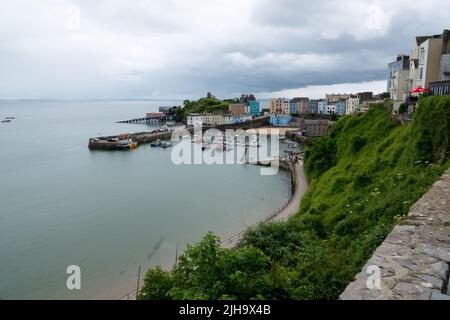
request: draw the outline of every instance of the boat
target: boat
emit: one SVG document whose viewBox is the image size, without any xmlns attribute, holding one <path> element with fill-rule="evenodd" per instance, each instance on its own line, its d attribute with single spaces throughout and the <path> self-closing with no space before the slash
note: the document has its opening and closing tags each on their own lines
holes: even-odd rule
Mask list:
<svg viewBox="0 0 450 320">
<path fill-rule="evenodd" d="M 4 119 L 6 120 L 2 120 L 1 123 L 10 123 L 11 121 L 12 120 Z"/>
<path fill-rule="evenodd" d="M 155 141 L 150 144 L 152 148 L 153 147 L 158 147 L 162 146 L 162 141 L 158 139 L 158 140 Z"/>
<path fill-rule="evenodd" d="M 116 142 L 116 148 L 119 150 L 133 150 L 137 148 L 137 142 L 136 142 L 131 139 L 124 139 Z"/>
<path fill-rule="evenodd" d="M 163 148 L 171 147 L 172 145 L 172 143 L 168 142 L 162 142 L 161 145 L 162 149 Z"/>
<path fill-rule="evenodd" d="M 7 117 L 4 119 L 9 120 L 13 120 L 16 118 L 14 117 Z"/>
</svg>

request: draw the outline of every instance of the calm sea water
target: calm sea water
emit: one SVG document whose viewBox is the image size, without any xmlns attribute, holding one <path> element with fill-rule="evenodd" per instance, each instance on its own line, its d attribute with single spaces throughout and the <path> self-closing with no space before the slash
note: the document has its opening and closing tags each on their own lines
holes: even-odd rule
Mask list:
<svg viewBox="0 0 450 320">
<path fill-rule="evenodd" d="M 11 123 L 0 124 L 0 299 L 71 299 L 118 298 L 135 288 L 139 264 L 144 272 L 150 266 L 159 265 L 168 268 L 174 264 L 177 241 L 181 252 L 190 243 L 198 241 L 206 232 L 211 231 L 224 238 L 233 234 L 269 215 L 288 201 L 291 190 L 289 174 L 283 171 L 274 176 L 260 176 L 258 167 L 250 165 L 208 165 L 176 166 L 170 160 L 170 150 L 143 146 L 132 152 L 112 152 L 88 151 L 88 137 L 148 130 L 146 125 L 115 124 L 115 121 L 142 116 L 149 111 L 156 111 L 158 106 L 177 105 L 179 101 L 49 102 L 2 102 L 0 104 L 0 118 L 12 116 L 17 118 Z M 70 291 L 66 289 L 66 268 L 70 265 L 80 265 L 82 291 Z"/>
</svg>

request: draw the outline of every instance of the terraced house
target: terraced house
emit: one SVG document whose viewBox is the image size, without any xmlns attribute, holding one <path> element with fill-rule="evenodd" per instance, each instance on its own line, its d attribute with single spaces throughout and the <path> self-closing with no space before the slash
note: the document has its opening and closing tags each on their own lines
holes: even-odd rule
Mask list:
<svg viewBox="0 0 450 320">
<path fill-rule="evenodd" d="M 238 103 L 240 104 L 230 104 L 229 107 L 229 113 L 234 114 L 245 114 L 247 110 L 246 109 L 246 104 L 242 103 Z"/>
<path fill-rule="evenodd" d="M 416 36 L 414 44 L 410 56 L 402 54 L 398 56 L 396 60 L 388 65 L 389 73 L 387 84 L 387 89 L 390 94 L 390 98 L 396 101 L 405 101 L 411 90 L 419 88 L 427 90 L 432 89 L 434 95 L 446 94 L 447 90 L 444 82 L 450 80 L 450 30 L 444 30 L 441 34 L 421 36 Z"/>
<path fill-rule="evenodd" d="M 358 97 L 354 96 L 353 96 L 346 100 L 346 109 L 345 114 L 349 115 L 353 114 L 360 109 L 360 100 Z"/>
<path fill-rule="evenodd" d="M 397 56 L 396 61 L 389 63 L 388 67 L 389 73 L 387 85 L 387 91 L 390 95 L 390 98 L 396 101 L 400 100 L 404 100 L 406 95 L 410 89 L 408 81 L 410 77 L 410 69 L 409 71 L 410 63 L 410 57 L 407 55 L 401 54 Z"/>
<path fill-rule="evenodd" d="M 277 98 L 275 99 L 270 99 L 269 102 L 269 107 L 270 113 L 285 114 L 287 115 L 291 113 L 290 112 L 291 108 L 290 101 L 284 98 Z"/>
<path fill-rule="evenodd" d="M 310 99 L 309 102 L 308 109 L 308 113 L 313 114 L 317 114 L 318 112 L 318 105 L 321 100 L 317 99 Z"/>
<path fill-rule="evenodd" d="M 254 115 L 258 115 L 260 112 L 260 102 L 255 100 L 253 100 L 248 102 L 248 108 L 247 113 Z"/>
<path fill-rule="evenodd" d="M 328 108 L 327 104 L 328 104 L 326 100 L 320 100 L 318 103 L 318 114 L 328 114 Z"/>
<path fill-rule="evenodd" d="M 340 100 L 335 103 L 335 113 L 338 115 L 345 115 L 346 113 L 346 100 Z"/>
<path fill-rule="evenodd" d="M 297 113 L 302 114 L 307 114 L 309 111 L 309 98 L 305 97 L 295 97 L 290 101 L 291 105 L 291 114 Z"/>
</svg>

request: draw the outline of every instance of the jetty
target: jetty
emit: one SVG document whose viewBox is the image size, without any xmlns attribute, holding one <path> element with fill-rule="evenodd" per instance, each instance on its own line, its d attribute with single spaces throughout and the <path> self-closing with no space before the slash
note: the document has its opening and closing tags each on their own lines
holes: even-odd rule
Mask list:
<svg viewBox="0 0 450 320">
<path fill-rule="evenodd" d="M 112 136 L 105 136 L 93 138 L 89 138 L 89 149 L 94 150 L 125 150 L 118 148 L 118 142 L 124 138 L 132 140 L 136 145 L 136 147 L 143 144 L 151 143 L 158 140 L 170 140 L 173 132 L 177 127 L 173 126 L 165 130 L 158 129 L 150 132 L 141 132 L 129 134 L 124 134 Z M 193 133 L 194 129 L 192 128 L 186 128 L 187 132 Z"/>
<path fill-rule="evenodd" d="M 127 120 L 118 121 L 115 123 L 132 124 L 154 124 L 163 123 L 167 121 L 168 120 L 167 117 L 154 116 L 152 117 L 146 117 L 138 118 Z"/>
<path fill-rule="evenodd" d="M 166 129 L 156 129 L 150 132 L 146 132 L 128 133 L 111 136 L 102 136 L 91 138 L 89 140 L 89 149 L 94 150 L 129 150 L 133 148 L 121 148 L 122 146 L 118 144 L 118 141 L 122 140 L 126 137 L 136 143 L 136 147 L 143 144 L 151 143 L 157 140 L 171 140 L 172 132 L 178 128 L 182 128 L 192 134 L 194 133 L 194 127 L 180 124 L 166 125 Z M 214 126 L 202 126 L 203 131 L 214 128 L 223 131 L 227 129 L 242 129 L 244 130 L 262 127 L 267 125 L 269 121 L 269 117 L 260 117 L 249 121 L 232 124 L 226 124 Z M 163 121 L 168 118 L 160 113 L 147 113 L 147 117 L 121 121 L 116 122 L 119 123 L 139 123 L 139 121 L 146 124 L 154 122 L 146 122 L 149 121 Z"/>
</svg>

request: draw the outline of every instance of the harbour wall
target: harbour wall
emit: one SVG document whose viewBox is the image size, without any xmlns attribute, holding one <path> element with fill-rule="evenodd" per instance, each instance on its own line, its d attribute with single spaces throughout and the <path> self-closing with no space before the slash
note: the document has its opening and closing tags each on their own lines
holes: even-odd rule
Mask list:
<svg viewBox="0 0 450 320">
<path fill-rule="evenodd" d="M 201 130 L 205 131 L 212 128 L 224 131 L 228 129 L 241 129 L 245 130 L 262 127 L 269 123 L 269 117 L 261 117 L 248 121 L 240 123 L 233 124 L 229 124 L 213 126 L 203 126 Z M 136 133 L 126 134 L 127 137 L 135 141 L 138 145 L 145 144 L 153 142 L 157 140 L 170 140 L 172 136 L 172 131 L 167 131 L 165 132 L 159 132 L 155 133 L 151 132 L 140 132 Z M 116 150 L 116 144 L 107 140 L 115 139 L 125 136 L 123 135 L 116 135 L 114 136 L 107 136 L 92 138 L 89 139 L 88 147 L 92 150 Z M 188 127 L 184 129 L 192 134 L 194 131 L 194 127 Z"/>
<path fill-rule="evenodd" d="M 450 168 L 442 176 L 410 209 L 409 213 L 405 220 L 398 224 L 378 248 L 362 269 L 356 276 L 354 281 L 347 286 L 344 292 L 340 296 L 341 300 L 450 300 L 449 284 L 450 248 Z M 380 279 L 377 285 L 376 276 Z"/>
</svg>

